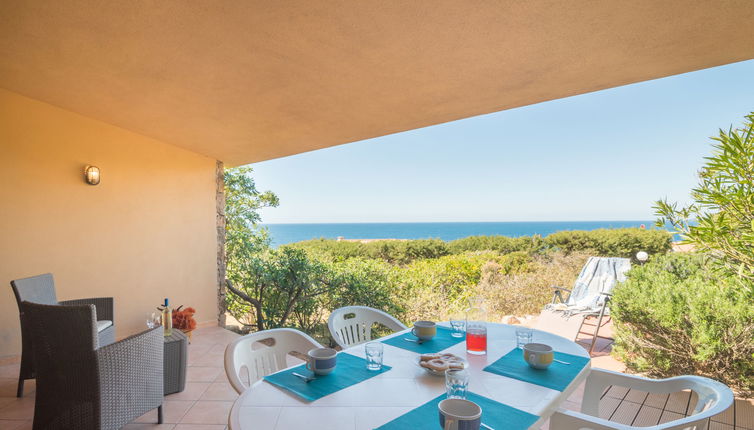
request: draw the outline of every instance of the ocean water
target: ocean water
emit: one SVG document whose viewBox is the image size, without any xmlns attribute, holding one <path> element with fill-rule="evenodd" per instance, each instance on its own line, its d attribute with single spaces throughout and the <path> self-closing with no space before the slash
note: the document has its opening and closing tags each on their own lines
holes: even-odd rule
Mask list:
<svg viewBox="0 0 754 430">
<path fill-rule="evenodd" d="M 544 236 L 563 230 L 592 230 L 602 228 L 618 228 L 646 226 L 651 229 L 655 222 L 646 220 L 636 221 L 563 221 L 541 222 L 448 222 L 426 223 L 332 223 L 310 224 L 267 224 L 263 225 L 270 231 L 273 246 L 275 246 L 317 238 L 335 239 L 341 237 L 348 239 L 415 239 L 436 238 L 448 241 L 475 235 L 501 235 L 515 237 L 538 234 Z"/>
</svg>

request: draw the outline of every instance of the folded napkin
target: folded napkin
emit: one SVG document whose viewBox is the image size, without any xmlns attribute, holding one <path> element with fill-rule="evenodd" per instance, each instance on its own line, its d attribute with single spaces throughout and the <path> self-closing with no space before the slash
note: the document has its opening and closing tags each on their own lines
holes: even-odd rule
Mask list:
<svg viewBox="0 0 754 430">
<path fill-rule="evenodd" d="M 482 410 L 482 422 L 488 426 L 497 430 L 526 430 L 537 421 L 539 417 L 468 391 L 467 399 L 479 405 Z M 411 429 L 415 430 L 428 429 L 436 429 L 440 428 L 438 403 L 447 397 L 445 393 L 426 403 L 379 427 L 375 430 L 400 430 Z"/>
<path fill-rule="evenodd" d="M 338 353 L 336 367 L 329 375 L 319 376 L 309 382 L 291 374 L 297 373 L 307 376 L 313 374 L 303 365 L 287 369 L 264 377 L 267 382 L 289 391 L 307 401 L 313 401 L 376 376 L 391 369 L 391 367 L 383 365 L 382 369 L 378 371 L 371 371 L 366 369 L 366 360 L 347 353 Z"/>
<path fill-rule="evenodd" d="M 578 356 L 564 353 L 554 352 L 554 358 L 571 364 L 568 365 L 556 362 L 553 362 L 547 369 L 541 370 L 530 367 L 523 357 L 523 353 L 521 349 L 516 348 L 482 370 L 511 378 L 516 379 L 559 391 L 563 391 L 590 361 L 587 357 Z"/>
<path fill-rule="evenodd" d="M 456 338 L 451 336 L 452 329 L 441 326 L 437 326 L 437 331 L 436 335 L 433 339 L 419 343 L 410 341 L 405 339 L 419 340 L 413 334 L 409 332 L 392 337 L 382 341 L 383 343 L 421 354 L 437 353 L 461 342 L 465 341 L 465 337 Z"/>
</svg>

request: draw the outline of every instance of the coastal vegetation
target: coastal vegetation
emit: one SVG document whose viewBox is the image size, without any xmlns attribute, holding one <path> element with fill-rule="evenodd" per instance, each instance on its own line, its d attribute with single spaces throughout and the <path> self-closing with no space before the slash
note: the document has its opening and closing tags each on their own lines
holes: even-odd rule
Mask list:
<svg viewBox="0 0 754 430">
<path fill-rule="evenodd" d="M 286 326 L 299 328 L 332 345 L 325 325 L 331 310 L 348 305 L 364 305 L 383 309 L 407 323 L 419 319 L 447 320 L 467 307 L 470 301 L 483 300 L 492 321 L 507 315 L 536 314 L 551 298 L 551 285 L 571 286 L 589 255 L 634 257 L 639 250 L 649 253 L 649 262 L 634 265 L 625 283 L 617 285 L 611 307 L 616 329 L 614 353 L 632 370 L 660 377 L 697 373 L 718 379 L 742 393 L 754 393 L 754 183 L 754 113 L 741 129 L 720 131 L 711 155 L 699 174 L 699 186 L 692 191 L 693 204 L 684 206 L 662 200 L 656 203 L 659 226 L 671 225 L 696 252 L 680 254 L 670 252 L 672 235 L 663 230 L 629 229 L 560 232 L 544 237 L 477 236 L 446 242 L 438 239 L 359 242 L 318 239 L 272 248 L 265 230 L 258 227 L 258 208 L 277 205 L 275 194 L 257 191 L 248 169 L 231 169 L 226 172 L 227 202 L 227 266 L 230 291 L 227 296 L 227 310 L 251 331 Z"/>
<path fill-rule="evenodd" d="M 637 252 L 642 251 L 652 254 L 661 254 L 670 250 L 671 236 L 664 230 L 652 230 L 634 228 L 600 229 L 588 231 L 562 231 L 543 237 L 537 235 L 531 236 L 511 237 L 495 235 L 491 236 L 472 236 L 447 242 L 437 239 L 369 241 L 364 243 L 357 241 L 340 241 L 329 239 L 314 239 L 283 246 L 304 250 L 315 255 L 322 255 L 337 261 L 357 257 L 383 260 L 392 264 L 406 265 L 416 260 L 428 259 L 471 252 L 491 252 L 501 255 L 517 252 L 523 252 L 530 255 L 542 255 L 554 252 L 568 254 L 588 251 L 594 255 L 634 258 Z"/>
<path fill-rule="evenodd" d="M 613 352 L 629 369 L 656 377 L 666 377 L 684 374 L 704 375 L 721 381 L 743 393 L 754 393 L 754 298 L 750 290 L 738 288 L 738 279 L 710 269 L 709 261 L 701 254 L 673 253 L 651 259 L 647 264 L 633 268 L 630 272 L 628 281 L 616 288 L 612 304 L 612 313 L 615 323 L 615 343 Z"/>
<path fill-rule="evenodd" d="M 615 354 L 632 370 L 662 377 L 684 374 L 706 375 L 722 381 L 743 394 L 754 394 L 754 239 L 754 112 L 740 129 L 720 130 L 714 141 L 712 154 L 699 172 L 699 184 L 691 193 L 693 204 L 683 206 L 663 200 L 656 202 L 658 222 L 664 225 L 669 222 L 697 252 L 691 254 L 655 256 L 644 266 L 636 267 L 629 272 L 627 282 L 617 287 L 612 303 L 613 316 L 616 322 Z"/>
<path fill-rule="evenodd" d="M 475 236 L 448 242 L 437 239 L 375 241 L 367 243 L 318 239 L 272 248 L 266 231 L 258 226 L 258 209 L 279 204 L 274 193 L 257 191 L 249 168 L 226 170 L 227 263 L 228 291 L 226 302 L 228 312 L 252 331 L 286 326 L 299 328 L 326 342 L 330 342 L 325 322 L 333 309 L 349 305 L 365 305 L 382 309 L 407 322 L 419 319 L 443 320 L 462 312 L 474 298 L 484 300 L 492 318 L 498 320 L 507 315 L 523 315 L 537 313 L 551 298 L 551 285 L 571 286 L 589 255 L 613 255 L 632 256 L 639 251 L 663 253 L 670 249 L 670 234 L 661 230 L 627 229 L 561 232 L 549 237 L 531 236 L 514 238 L 502 236 Z"/>
</svg>

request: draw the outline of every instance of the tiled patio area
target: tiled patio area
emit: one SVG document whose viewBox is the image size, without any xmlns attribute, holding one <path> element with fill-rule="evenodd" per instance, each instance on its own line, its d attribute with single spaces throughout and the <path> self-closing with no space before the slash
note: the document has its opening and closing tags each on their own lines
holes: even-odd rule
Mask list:
<svg viewBox="0 0 754 430">
<path fill-rule="evenodd" d="M 221 430 L 226 428 L 229 411 L 237 395 L 228 382 L 223 367 L 225 346 L 239 335 L 217 327 L 196 329 L 189 347 L 188 371 L 186 388 L 183 392 L 167 396 L 164 405 L 164 425 L 156 425 L 156 410 L 144 415 L 125 427 L 127 429 L 199 430 Z M 691 402 L 689 393 L 677 393 L 670 396 L 658 396 L 613 387 L 606 392 L 601 403 L 601 416 L 623 423 L 638 426 L 647 426 L 675 419 L 688 412 Z M 25 398 L 15 398 L 18 370 L 18 364 L 0 365 L 0 430 L 31 429 L 34 404 L 34 381 L 27 381 Z M 754 430 L 754 400 L 737 399 L 735 406 L 711 422 L 710 430 Z M 620 370 L 620 363 L 609 357 L 609 346 L 597 345 L 593 366 Z M 580 388 L 564 406 L 570 409 L 579 409 Z"/>
<path fill-rule="evenodd" d="M 189 346 L 187 378 L 186 388 L 183 392 L 166 396 L 164 407 L 164 425 L 156 425 L 157 419 L 156 411 L 151 411 L 128 425 L 123 429 L 198 430 L 221 430 L 226 429 L 229 411 L 237 395 L 228 382 L 223 367 L 225 346 L 239 335 L 218 327 L 195 329 L 192 342 Z M 18 370 L 18 364 L 0 366 L 0 430 L 32 429 L 35 381 L 27 381 L 24 399 L 15 398 Z"/>
</svg>

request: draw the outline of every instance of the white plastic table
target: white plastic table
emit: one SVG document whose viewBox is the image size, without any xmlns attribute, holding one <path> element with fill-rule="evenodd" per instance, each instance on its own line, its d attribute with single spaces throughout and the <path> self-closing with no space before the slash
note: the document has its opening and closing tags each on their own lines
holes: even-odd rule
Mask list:
<svg viewBox="0 0 754 430">
<path fill-rule="evenodd" d="M 287 391 L 261 380 L 249 387 L 235 402 L 229 416 L 230 430 L 304 429 L 311 430 L 371 430 L 396 418 L 445 392 L 444 378 L 431 375 L 417 364 L 417 353 L 384 344 L 384 364 L 392 366 L 392 370 L 312 402 L 305 402 Z M 481 370 L 515 348 L 515 326 L 488 323 L 488 353 L 482 357 L 465 353 L 465 342 L 460 342 L 446 351 L 466 358 L 469 363 L 470 381 L 469 390 L 508 405 L 541 417 L 531 428 L 537 429 L 556 411 L 559 406 L 586 378 L 590 370 L 588 363 L 567 388 L 561 392 Z M 587 357 L 585 349 L 568 339 L 535 329 L 533 342 L 549 343 L 556 351 Z M 349 348 L 344 351 L 364 358 L 364 344 Z M 405 331 L 388 336 L 404 336 Z"/>
</svg>

